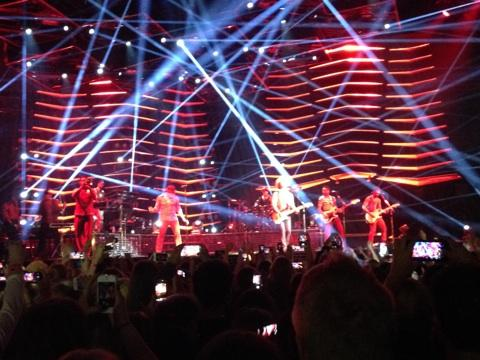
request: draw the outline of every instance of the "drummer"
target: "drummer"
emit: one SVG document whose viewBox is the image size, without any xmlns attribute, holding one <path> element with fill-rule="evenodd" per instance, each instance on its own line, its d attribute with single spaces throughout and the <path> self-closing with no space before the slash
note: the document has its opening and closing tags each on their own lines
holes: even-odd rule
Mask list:
<svg viewBox="0 0 480 360">
<path fill-rule="evenodd" d="M 255 201 L 254 206 L 256 210 L 265 214 L 267 214 L 271 213 L 271 196 L 269 191 L 268 188 L 264 187 L 261 191 L 262 191 L 262 195 Z"/>
</svg>

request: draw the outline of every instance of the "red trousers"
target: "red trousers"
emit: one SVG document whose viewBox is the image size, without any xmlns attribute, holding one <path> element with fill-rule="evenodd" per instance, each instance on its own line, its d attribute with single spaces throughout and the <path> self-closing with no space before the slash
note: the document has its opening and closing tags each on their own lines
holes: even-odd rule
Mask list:
<svg viewBox="0 0 480 360">
<path fill-rule="evenodd" d="M 77 251 L 86 251 L 91 245 L 91 240 L 93 231 L 93 227 L 94 223 L 92 215 L 76 215 L 74 220 L 75 236 Z"/>
<path fill-rule="evenodd" d="M 381 234 L 381 240 L 382 242 L 386 242 L 387 238 L 387 228 L 383 218 L 379 218 L 377 221 L 369 225 L 368 243 L 373 245 L 374 241 L 374 238 L 377 231 L 377 225 L 380 230 Z"/>
<path fill-rule="evenodd" d="M 329 238 L 332 232 L 333 228 L 335 228 L 336 232 L 339 234 L 343 241 L 344 239 L 345 241 L 345 231 L 342 222 L 339 217 L 335 217 L 331 222 L 324 225 L 324 238 L 325 240 Z"/>
</svg>

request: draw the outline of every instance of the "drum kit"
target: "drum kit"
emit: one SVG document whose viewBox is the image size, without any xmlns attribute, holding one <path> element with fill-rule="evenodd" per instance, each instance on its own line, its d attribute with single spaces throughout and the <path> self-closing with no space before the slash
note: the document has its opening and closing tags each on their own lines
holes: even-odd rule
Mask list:
<svg viewBox="0 0 480 360">
<path fill-rule="evenodd" d="M 229 199 L 228 204 L 229 214 L 228 223 L 225 228 L 225 232 L 245 232 L 268 231 L 274 230 L 274 224 L 271 218 L 273 210 L 270 203 L 259 203 L 258 201 L 251 207 L 247 206 L 243 200 Z"/>
</svg>

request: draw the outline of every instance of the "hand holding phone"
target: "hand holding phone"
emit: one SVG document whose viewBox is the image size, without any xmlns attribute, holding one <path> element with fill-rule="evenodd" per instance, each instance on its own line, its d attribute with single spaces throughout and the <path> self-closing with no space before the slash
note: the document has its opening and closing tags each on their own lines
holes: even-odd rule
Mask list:
<svg viewBox="0 0 480 360">
<path fill-rule="evenodd" d="M 97 278 L 97 304 L 100 308 L 102 312 L 107 313 L 112 313 L 116 298 L 116 277 L 113 275 L 109 275 L 105 274 L 101 275 Z"/>
<path fill-rule="evenodd" d="M 412 258 L 416 260 L 433 261 L 438 261 L 443 259 L 444 255 L 444 248 L 442 242 L 434 241 L 417 241 L 414 245 L 412 253 Z"/>
<path fill-rule="evenodd" d="M 183 257 L 191 257 L 198 256 L 200 253 L 201 249 L 200 245 L 184 245 L 181 251 L 180 256 Z"/>
<path fill-rule="evenodd" d="M 158 301 L 162 301 L 166 299 L 167 295 L 167 285 L 165 281 L 161 280 L 155 284 L 155 300 Z"/>
</svg>

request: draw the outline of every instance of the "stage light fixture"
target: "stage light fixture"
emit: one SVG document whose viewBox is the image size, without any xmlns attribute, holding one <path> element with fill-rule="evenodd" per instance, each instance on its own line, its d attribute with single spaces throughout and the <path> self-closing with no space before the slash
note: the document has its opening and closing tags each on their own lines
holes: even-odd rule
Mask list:
<svg viewBox="0 0 480 360">
<path fill-rule="evenodd" d="M 211 229 L 211 233 L 217 233 L 218 231 L 217 227 L 216 226 L 212 226 Z"/>
<path fill-rule="evenodd" d="M 39 197 L 39 193 L 38 192 L 34 192 L 33 195 L 34 198 L 38 198 Z"/>
<path fill-rule="evenodd" d="M 206 164 L 206 160 L 205 159 L 201 159 L 200 161 L 199 159 L 199 164 L 201 165 L 205 165 Z"/>
<path fill-rule="evenodd" d="M 27 198 L 28 194 L 28 193 L 27 191 L 23 191 L 20 193 L 20 197 L 24 199 Z"/>
<path fill-rule="evenodd" d="M 196 78 L 195 81 L 196 84 L 200 84 L 201 83 L 201 79 L 200 78 Z"/>
<path fill-rule="evenodd" d="M 20 156 L 21 160 L 25 160 L 28 159 L 28 154 L 26 153 L 22 153 Z"/>
<path fill-rule="evenodd" d="M 450 15 L 450 14 L 447 10 L 443 10 L 445 11 L 442 11 L 442 15 L 446 17 L 449 17 Z"/>
<path fill-rule="evenodd" d="M 230 89 L 229 88 L 225 88 L 224 92 L 225 90 L 225 93 L 230 94 Z"/>
<path fill-rule="evenodd" d="M 63 31 L 67 32 L 68 30 L 69 32 L 69 26 L 68 25 L 64 25 L 63 27 Z"/>
<path fill-rule="evenodd" d="M 19 223 L 21 226 L 25 226 L 27 224 L 27 220 L 25 219 L 21 219 L 19 222 Z"/>
<path fill-rule="evenodd" d="M 105 64 L 101 63 L 99 64 L 99 68 L 104 68 L 105 66 Z"/>
<path fill-rule="evenodd" d="M 286 63 L 288 61 L 286 59 L 282 59 L 282 63 Z"/>
<path fill-rule="evenodd" d="M 260 54 L 263 54 L 265 52 L 265 48 L 264 47 L 260 47 L 258 50 Z"/>
<path fill-rule="evenodd" d="M 104 73 L 104 69 L 102 68 L 98 68 L 97 70 L 97 74 L 102 75 Z"/>
<path fill-rule="evenodd" d="M 160 227 L 161 227 L 163 223 L 162 222 L 161 220 L 157 220 L 155 223 L 155 226 Z"/>
<path fill-rule="evenodd" d="M 131 229 L 130 233 L 133 234 L 135 234 L 135 230 L 133 229 Z"/>
<path fill-rule="evenodd" d="M 125 44 L 128 48 L 129 47 L 132 45 L 131 41 L 126 41 Z"/>
<path fill-rule="evenodd" d="M 122 76 L 124 74 L 121 72 L 122 71 L 118 72 L 118 76 Z"/>
<path fill-rule="evenodd" d="M 244 53 L 248 52 L 249 50 L 248 46 L 244 46 L 242 50 L 243 50 Z"/>
<path fill-rule="evenodd" d="M 467 224 L 466 223 L 463 227 L 464 232 L 465 231 L 468 231 L 472 228 Z"/>
<path fill-rule="evenodd" d="M 384 27 L 386 30 L 390 29 L 391 25 L 387 23 L 385 25 L 384 23 Z"/>
<path fill-rule="evenodd" d="M 25 34 L 28 35 L 32 35 L 33 32 L 31 28 L 26 28 L 25 30 Z"/>
<path fill-rule="evenodd" d="M 282 19 L 281 22 L 281 24 L 286 24 L 287 20 L 286 19 Z"/>
<path fill-rule="evenodd" d="M 179 75 L 178 80 L 182 82 L 183 80 L 184 82 L 185 78 L 184 76 L 180 76 Z"/>
<path fill-rule="evenodd" d="M 29 68 L 33 65 L 31 61 L 27 61 L 26 64 L 27 68 Z"/>
<path fill-rule="evenodd" d="M 61 76 L 62 79 L 67 79 L 68 78 L 68 74 L 66 73 L 62 73 Z"/>
<path fill-rule="evenodd" d="M 313 56 L 312 59 L 314 61 L 318 60 L 317 59 L 317 56 Z"/>
<path fill-rule="evenodd" d="M 251 1 L 249 2 L 248 2 L 246 6 L 248 9 L 252 9 L 254 7 L 254 3 Z"/>
<path fill-rule="evenodd" d="M 88 32 L 91 36 L 92 35 L 95 33 L 95 29 L 91 28 L 88 30 Z"/>
<path fill-rule="evenodd" d="M 212 198 L 216 198 L 216 194 L 213 193 L 211 196 Z"/>
<path fill-rule="evenodd" d="M 123 157 L 117 157 L 117 161 L 118 163 L 122 163 L 124 161 Z"/>
<path fill-rule="evenodd" d="M 37 153 L 36 153 L 32 156 L 35 158 L 39 158 L 39 154 Z"/>
<path fill-rule="evenodd" d="M 152 88 L 155 86 L 155 85 L 153 81 L 149 81 L 148 84 L 149 87 Z"/>
<path fill-rule="evenodd" d="M 211 160 L 213 161 L 210 161 L 211 166 L 212 165 L 215 164 L 215 161 Z"/>
<path fill-rule="evenodd" d="M 216 50 L 211 54 L 215 57 L 217 57 L 219 54 L 220 53 Z"/>
<path fill-rule="evenodd" d="M 207 198 L 207 195 L 206 194 L 202 194 L 202 198 L 205 199 Z"/>
<path fill-rule="evenodd" d="M 176 45 L 180 47 L 184 47 L 185 45 L 185 43 L 183 39 L 179 39 L 178 41 L 177 39 Z"/>
<path fill-rule="evenodd" d="M 160 41 L 162 44 L 166 43 L 167 39 L 164 37 L 163 36 L 160 40 Z"/>
</svg>

